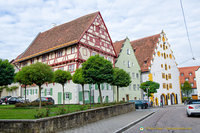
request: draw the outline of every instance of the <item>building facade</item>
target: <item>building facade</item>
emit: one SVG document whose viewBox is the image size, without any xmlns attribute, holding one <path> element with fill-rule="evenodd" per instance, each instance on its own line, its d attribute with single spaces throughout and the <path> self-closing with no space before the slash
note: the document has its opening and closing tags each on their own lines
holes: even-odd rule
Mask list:
<svg viewBox="0 0 200 133">
<path fill-rule="evenodd" d="M 195 72 L 196 77 L 196 81 L 197 93 L 197 97 L 198 95 L 197 99 L 200 99 L 200 66 Z"/>
<path fill-rule="evenodd" d="M 137 59 L 141 68 L 142 76 L 142 82 L 149 81 L 154 81 L 160 84 L 160 88 L 157 91 L 151 98 L 150 96 L 150 100 L 154 102 L 155 105 L 160 105 L 161 98 L 165 105 L 168 105 L 181 103 L 181 95 L 179 79 L 179 71 L 173 55 L 173 52 L 167 38 L 165 33 L 163 31 L 159 34 L 158 34 L 140 39 L 131 42 L 132 47 L 135 53 Z"/>
<path fill-rule="evenodd" d="M 116 52 L 117 54 L 117 58 L 115 62 L 115 67 L 117 67 L 126 71 L 130 76 L 132 81 L 128 87 L 120 87 L 119 90 L 119 101 L 123 100 L 124 101 L 133 100 L 137 100 L 142 99 L 141 89 L 138 87 L 140 87 L 141 79 L 140 75 L 141 75 L 140 67 L 138 63 L 133 50 L 131 46 L 130 41 L 128 38 L 125 39 L 121 41 L 118 41 L 113 44 Z M 115 86 L 114 91 L 114 99 L 116 102 L 117 98 L 117 89 Z"/>
<path fill-rule="evenodd" d="M 189 95 L 190 98 L 192 95 L 197 95 L 197 87 L 196 78 L 195 71 L 197 71 L 197 70 L 200 66 L 192 66 L 190 67 L 179 67 L 180 75 L 180 80 L 181 86 L 183 86 L 185 81 L 188 81 L 190 84 L 192 88 L 192 90 L 190 94 Z M 185 94 L 182 95 L 186 96 Z"/>
<path fill-rule="evenodd" d="M 70 22 L 57 26 L 51 29 L 44 32 L 38 34 L 31 44 L 29 46 L 22 54 L 17 57 L 13 63 L 19 70 L 24 66 L 25 66 L 39 62 L 45 63 L 51 66 L 53 71 L 60 69 L 66 71 L 70 71 L 72 75 L 76 69 L 80 68 L 82 63 L 88 59 L 91 56 L 98 54 L 111 62 L 114 67 L 115 58 L 116 54 L 113 47 L 112 41 L 100 12 L 96 12 L 91 14 L 83 16 Z M 65 84 L 65 103 L 71 103 L 75 104 L 78 103 L 82 103 L 83 99 L 82 98 L 81 86 L 73 83 L 74 82 L 70 81 Z M 50 96 L 54 99 L 56 104 L 62 104 L 62 89 L 61 85 L 55 83 L 47 84 L 42 85 L 42 96 Z M 91 101 L 99 102 L 99 96 L 98 91 L 96 85 L 85 85 L 85 99 L 87 104 L 91 97 Z M 105 102 L 113 102 L 113 91 L 111 86 L 105 83 L 101 85 L 103 100 Z M 22 88 L 20 93 L 24 96 L 25 92 L 30 100 L 35 100 L 38 96 L 38 87 L 33 85 L 28 87 L 26 93 Z"/>
</svg>

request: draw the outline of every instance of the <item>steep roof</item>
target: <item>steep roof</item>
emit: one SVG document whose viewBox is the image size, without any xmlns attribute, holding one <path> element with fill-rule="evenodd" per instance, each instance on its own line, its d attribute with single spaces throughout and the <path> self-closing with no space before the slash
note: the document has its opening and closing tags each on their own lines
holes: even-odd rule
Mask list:
<svg viewBox="0 0 200 133">
<path fill-rule="evenodd" d="M 132 47 L 134 51 L 142 72 L 149 71 L 148 67 L 151 65 L 151 60 L 153 56 L 154 52 L 154 50 L 156 47 L 157 42 L 159 41 L 158 39 L 160 38 L 160 34 L 155 34 L 157 35 L 154 35 L 147 37 L 132 41 L 131 42 Z"/>
<path fill-rule="evenodd" d="M 125 42 L 125 38 L 124 40 L 114 42 L 113 45 L 117 55 L 118 56 L 122 47 L 124 42 Z"/>
<path fill-rule="evenodd" d="M 99 13 L 100 12 L 94 12 L 96 13 L 89 14 L 81 17 L 74 20 L 60 25 L 50 29 L 44 32 L 38 34 L 38 35 L 24 52 L 18 59 L 18 61 L 30 58 L 52 50 L 58 48 L 65 46 L 71 45 L 78 42 L 83 34 L 91 24 L 95 18 Z"/>
</svg>

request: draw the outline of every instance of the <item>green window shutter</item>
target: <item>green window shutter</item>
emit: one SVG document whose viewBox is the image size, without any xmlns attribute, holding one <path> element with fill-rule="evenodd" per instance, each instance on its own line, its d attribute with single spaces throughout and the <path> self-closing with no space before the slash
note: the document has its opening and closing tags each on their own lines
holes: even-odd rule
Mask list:
<svg viewBox="0 0 200 133">
<path fill-rule="evenodd" d="M 107 90 L 109 90 L 109 84 L 105 84 L 107 85 Z"/>
<path fill-rule="evenodd" d="M 101 84 L 101 89 L 104 90 L 104 84 Z"/>
<path fill-rule="evenodd" d="M 38 90 L 36 88 L 36 94 L 38 94 Z"/>
<path fill-rule="evenodd" d="M 35 91 L 33 88 L 33 94 L 34 96 L 34 91 Z"/>
<path fill-rule="evenodd" d="M 52 97 L 53 93 L 53 88 L 50 88 L 50 94 Z"/>
<path fill-rule="evenodd" d="M 58 104 L 61 104 L 62 98 L 62 93 L 60 92 L 58 92 Z"/>
<path fill-rule="evenodd" d="M 69 92 L 69 100 L 73 99 L 72 98 L 72 94 L 73 93 Z"/>
<path fill-rule="evenodd" d="M 92 86 L 93 85 L 89 84 L 89 88 L 91 91 Z"/>
<path fill-rule="evenodd" d="M 29 90 L 27 90 L 27 95 L 29 95 Z"/>
<path fill-rule="evenodd" d="M 30 89 L 30 95 L 32 95 L 32 89 Z"/>
<path fill-rule="evenodd" d="M 100 96 L 98 96 L 98 103 L 100 103 Z"/>
<path fill-rule="evenodd" d="M 95 84 L 95 89 L 98 90 L 98 86 L 99 85 Z"/>
<path fill-rule="evenodd" d="M 26 92 L 25 93 L 25 88 L 24 91 L 24 96 Z"/>
<path fill-rule="evenodd" d="M 82 92 L 80 90 L 79 95 L 79 101 L 82 101 L 83 100 L 82 96 Z"/>
<path fill-rule="evenodd" d="M 46 88 L 44 93 L 46 93 L 44 95 L 46 96 L 47 95 L 47 91 Z"/>
</svg>

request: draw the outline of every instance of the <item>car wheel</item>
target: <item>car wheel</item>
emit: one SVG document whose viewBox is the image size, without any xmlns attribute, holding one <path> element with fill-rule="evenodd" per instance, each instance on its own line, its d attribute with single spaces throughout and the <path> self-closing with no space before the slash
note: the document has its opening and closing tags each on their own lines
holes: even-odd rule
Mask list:
<svg viewBox="0 0 200 133">
<path fill-rule="evenodd" d="M 191 116 L 187 111 L 187 117 L 191 117 Z"/>
</svg>

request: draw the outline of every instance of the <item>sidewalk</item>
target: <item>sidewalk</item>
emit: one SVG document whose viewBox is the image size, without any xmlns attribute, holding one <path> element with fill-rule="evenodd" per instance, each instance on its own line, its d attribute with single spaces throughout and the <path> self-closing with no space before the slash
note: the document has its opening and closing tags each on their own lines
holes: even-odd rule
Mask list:
<svg viewBox="0 0 200 133">
<path fill-rule="evenodd" d="M 128 113 L 113 117 L 106 119 L 105 119 L 92 123 L 86 125 L 78 128 L 74 128 L 69 130 L 62 131 L 59 133 L 109 133 L 118 132 L 126 128 L 126 127 L 134 125 L 134 123 L 146 118 L 149 115 L 153 114 L 156 110 L 157 109 L 142 109 L 144 110 L 139 110 Z"/>
</svg>

